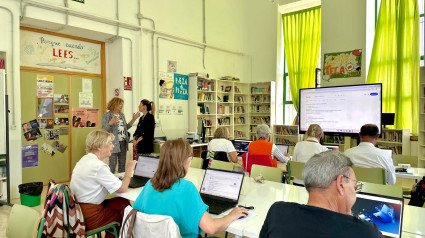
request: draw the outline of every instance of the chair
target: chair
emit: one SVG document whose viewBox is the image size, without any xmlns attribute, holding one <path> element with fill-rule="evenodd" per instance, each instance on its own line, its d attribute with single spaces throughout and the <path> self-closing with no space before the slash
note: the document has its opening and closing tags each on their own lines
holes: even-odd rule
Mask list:
<svg viewBox="0 0 425 238">
<path fill-rule="evenodd" d="M 381 168 L 369 168 L 357 167 L 353 167 L 354 172 L 358 181 L 360 181 L 372 183 L 381 184 L 385 185 L 386 183 L 385 169 Z"/>
<path fill-rule="evenodd" d="M 302 179 L 302 174 L 305 164 L 304 162 L 299 162 L 290 160 L 290 161 L 287 162 L 287 167 L 288 175 L 287 182 L 289 185 L 291 181 L 291 177 L 293 177 L 298 179 Z"/>
<path fill-rule="evenodd" d="M 272 166 L 270 160 L 269 156 L 265 155 L 260 155 L 245 153 L 243 154 L 242 155 L 242 163 L 243 171 L 248 172 L 250 175 L 252 165 L 254 164 L 271 167 Z"/>
<path fill-rule="evenodd" d="M 192 159 L 190 167 L 192 168 L 196 168 L 201 169 L 203 164 L 203 159 L 199 157 L 193 157 L 193 159 Z"/>
<path fill-rule="evenodd" d="M 283 172 L 280 168 L 277 168 L 253 164 L 251 168 L 251 173 L 250 177 L 257 177 L 258 175 L 262 175 L 265 180 L 267 180 L 281 183 L 282 182 L 282 178 Z"/>
<path fill-rule="evenodd" d="M 418 167 L 418 157 L 416 156 L 412 156 L 396 154 L 393 154 L 392 158 L 393 160 L 393 164 L 394 166 L 398 166 L 398 164 L 410 164 L 412 168 L 413 167 Z"/>
<path fill-rule="evenodd" d="M 12 208 L 11 213 L 10 213 L 6 230 L 6 237 L 10 238 L 33 237 L 38 230 L 38 226 L 40 214 L 32 208 L 18 204 L 14 204 Z"/>
<path fill-rule="evenodd" d="M 210 168 L 223 170 L 232 171 L 234 170 L 234 166 L 233 164 L 229 162 L 225 162 L 217 160 L 213 160 L 211 164 Z"/>
</svg>

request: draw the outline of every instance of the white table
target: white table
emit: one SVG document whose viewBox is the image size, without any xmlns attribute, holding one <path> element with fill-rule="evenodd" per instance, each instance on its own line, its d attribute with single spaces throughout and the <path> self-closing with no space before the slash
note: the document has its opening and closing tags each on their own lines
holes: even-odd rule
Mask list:
<svg viewBox="0 0 425 238">
<path fill-rule="evenodd" d="M 247 236 L 248 237 L 258 237 L 268 211 L 272 204 L 277 201 L 281 201 L 294 202 L 302 204 L 306 204 L 308 200 L 308 194 L 305 188 L 297 186 L 268 181 L 262 184 L 256 182 L 250 177 L 245 176 L 239 200 L 239 205 L 254 206 L 253 212 L 257 215 L 247 219 L 234 221 L 225 231 L 233 234 L 237 237 Z M 421 208 L 404 205 L 405 211 L 403 219 L 403 238 L 420 237 L 425 237 L 425 226 L 423 222 L 425 219 L 425 208 Z M 188 173 L 185 178 L 193 183 L 199 191 L 205 171 L 201 169 L 190 168 Z M 130 189 L 125 193 L 115 194 L 128 199 L 134 201 L 143 189 L 137 188 L 135 189 Z M 366 182 L 365 192 L 377 186 L 387 186 L 385 185 L 369 185 Z M 384 195 L 388 189 L 380 189 L 380 193 Z M 214 217 L 220 217 L 224 215 L 211 215 Z"/>
<path fill-rule="evenodd" d="M 419 180 L 422 179 L 423 176 L 425 176 L 425 168 L 417 168 L 411 167 L 413 168 L 408 168 L 407 171 L 409 173 L 397 173 L 396 171 L 396 177 L 399 178 L 403 178 Z"/>
</svg>

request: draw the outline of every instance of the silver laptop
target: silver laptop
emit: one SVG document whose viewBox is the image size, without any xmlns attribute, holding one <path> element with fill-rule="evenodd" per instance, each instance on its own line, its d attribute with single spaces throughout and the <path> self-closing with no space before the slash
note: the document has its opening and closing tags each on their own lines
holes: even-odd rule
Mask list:
<svg viewBox="0 0 425 238">
<path fill-rule="evenodd" d="M 215 214 L 219 214 L 237 205 L 243 181 L 244 175 L 243 173 L 239 172 L 228 171 L 212 169 L 207 169 L 204 176 L 202 184 L 200 190 L 201 197 L 205 204 L 209 205 L 209 212 Z"/>
<path fill-rule="evenodd" d="M 352 208 L 353 217 L 354 216 L 360 219 L 375 223 L 379 229 L 385 237 L 401 237 L 402 229 L 402 222 L 404 206 L 404 199 L 402 198 L 391 197 L 380 195 L 365 193 L 358 193 L 357 196 L 356 202 Z"/>
<path fill-rule="evenodd" d="M 288 153 L 288 151 L 289 145 L 280 144 L 276 144 L 276 146 L 282 153 L 283 154 Z"/>
<path fill-rule="evenodd" d="M 159 158 L 157 157 L 142 156 L 138 156 L 138 161 L 135 168 L 133 176 L 128 187 L 135 188 L 141 187 L 145 185 L 149 179 L 153 178 L 154 175 L 158 168 L 159 162 Z"/>
</svg>

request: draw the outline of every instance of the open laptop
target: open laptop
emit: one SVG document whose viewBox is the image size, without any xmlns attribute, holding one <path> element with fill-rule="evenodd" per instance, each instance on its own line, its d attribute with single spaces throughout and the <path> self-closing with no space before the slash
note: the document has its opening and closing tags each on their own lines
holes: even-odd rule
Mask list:
<svg viewBox="0 0 425 238">
<path fill-rule="evenodd" d="M 352 208 L 353 217 L 354 216 L 367 221 L 375 223 L 379 229 L 385 237 L 401 237 L 402 229 L 402 223 L 404 204 L 404 199 L 402 198 L 391 197 L 380 195 L 365 193 L 358 193 L 356 202 Z"/>
<path fill-rule="evenodd" d="M 138 156 L 138 161 L 135 168 L 133 176 L 131 179 L 129 186 L 131 188 L 136 188 L 144 186 L 147 182 L 147 181 L 153 177 L 158 168 L 159 162 L 159 158 L 157 157 L 145 156 Z"/>
<path fill-rule="evenodd" d="M 248 152 L 248 150 L 249 144 L 253 141 L 249 140 L 242 140 L 236 139 L 232 141 L 232 142 L 235 148 L 238 155 L 240 155 L 244 153 Z"/>
<path fill-rule="evenodd" d="M 392 158 L 393 152 L 391 149 L 380 149 L 383 151 L 388 154 L 389 157 Z"/>
<path fill-rule="evenodd" d="M 337 145 L 324 145 L 326 144 L 322 145 L 328 149 L 328 150 L 332 150 L 339 151 L 339 146 Z"/>
<path fill-rule="evenodd" d="M 207 169 L 204 176 L 200 190 L 201 197 L 205 204 L 209 205 L 209 212 L 213 214 L 220 214 L 225 211 L 237 205 L 243 181 L 244 175 L 243 173 L 239 172 L 228 171 L 212 169 Z"/>
<path fill-rule="evenodd" d="M 283 153 L 281 154 L 285 154 L 289 152 L 288 151 L 289 145 L 281 144 L 275 144 L 278 149 Z"/>
</svg>

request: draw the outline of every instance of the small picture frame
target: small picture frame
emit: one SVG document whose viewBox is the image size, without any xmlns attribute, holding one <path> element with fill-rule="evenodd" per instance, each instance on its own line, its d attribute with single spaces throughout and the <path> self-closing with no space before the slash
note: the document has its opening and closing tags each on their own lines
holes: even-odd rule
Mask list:
<svg viewBox="0 0 425 238">
<path fill-rule="evenodd" d="M 49 97 L 51 98 L 37 98 L 37 119 L 49 118 L 53 118 L 53 98 Z"/>
</svg>

